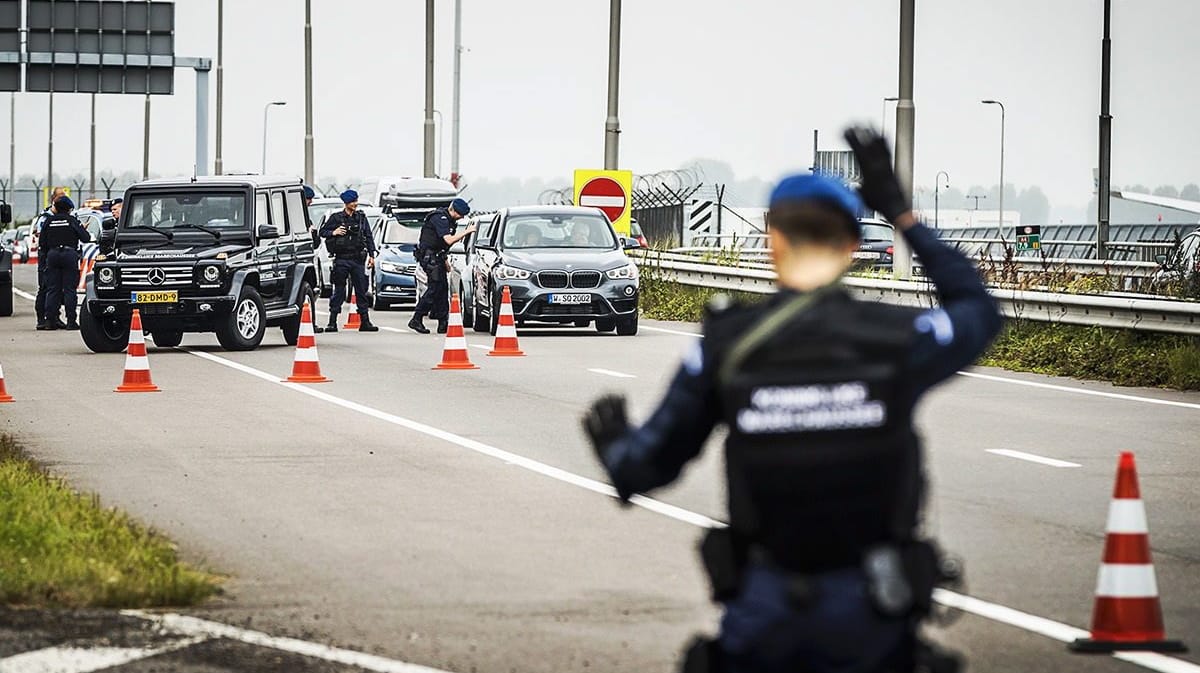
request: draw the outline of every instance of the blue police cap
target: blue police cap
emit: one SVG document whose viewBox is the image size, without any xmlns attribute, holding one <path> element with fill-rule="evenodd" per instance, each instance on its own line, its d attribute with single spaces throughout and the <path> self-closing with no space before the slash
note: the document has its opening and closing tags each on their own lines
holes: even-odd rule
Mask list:
<svg viewBox="0 0 1200 673">
<path fill-rule="evenodd" d="M 459 198 L 455 198 L 450 205 L 456 213 L 462 216 L 465 216 L 469 214 L 471 209 L 469 203 L 463 199 Z"/>
<path fill-rule="evenodd" d="M 303 185 L 302 193 L 304 199 L 311 199 L 315 198 L 315 192 L 312 187 L 307 185 Z"/>
<path fill-rule="evenodd" d="M 343 192 L 340 195 L 341 200 L 345 203 L 348 204 L 352 202 L 356 202 L 358 199 L 358 193 L 352 189 L 348 189 Z"/>
<path fill-rule="evenodd" d="M 57 209 L 62 210 L 73 210 L 75 206 L 72 200 L 68 196 L 63 196 L 56 200 L 54 204 Z"/>
<path fill-rule="evenodd" d="M 813 200 L 823 202 L 840 210 L 856 223 L 856 228 L 862 230 L 856 222 L 863 207 L 861 199 L 857 193 L 839 180 L 821 175 L 805 173 L 788 176 L 781 180 L 772 191 L 769 200 L 769 207 L 773 208 L 781 202 L 792 202 Z"/>
</svg>

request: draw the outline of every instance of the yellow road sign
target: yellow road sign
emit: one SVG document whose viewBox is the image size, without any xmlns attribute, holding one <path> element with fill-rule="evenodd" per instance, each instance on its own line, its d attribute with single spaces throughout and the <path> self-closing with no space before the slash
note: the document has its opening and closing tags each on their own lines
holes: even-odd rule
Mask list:
<svg viewBox="0 0 1200 673">
<path fill-rule="evenodd" d="M 631 170 L 601 170 L 577 169 L 574 174 L 574 203 L 579 206 L 599 208 L 610 221 L 619 235 L 628 237 L 630 233 L 632 186 L 633 178 Z"/>
</svg>

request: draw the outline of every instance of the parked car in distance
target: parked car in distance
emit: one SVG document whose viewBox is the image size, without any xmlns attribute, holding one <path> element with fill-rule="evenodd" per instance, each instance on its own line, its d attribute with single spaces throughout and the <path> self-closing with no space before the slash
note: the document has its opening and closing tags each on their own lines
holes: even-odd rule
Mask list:
<svg viewBox="0 0 1200 673">
<path fill-rule="evenodd" d="M 1156 291 L 1168 290 L 1172 284 L 1179 284 L 1200 273 L 1200 229 L 1196 229 L 1180 239 L 1179 245 L 1173 249 L 1170 253 L 1157 255 L 1156 260 L 1161 268 L 1156 271 L 1151 281 L 1151 288 Z"/>
<path fill-rule="evenodd" d="M 859 247 L 852 254 L 856 268 L 871 267 L 891 269 L 893 261 L 895 232 L 893 225 L 882 220 L 862 219 L 860 223 L 862 235 Z"/>
<path fill-rule="evenodd" d="M 649 248 L 648 242 L 639 224 L 636 219 L 631 219 L 630 225 L 631 229 L 630 233 L 630 237 L 636 240 L 642 248 Z"/>
<path fill-rule="evenodd" d="M 638 330 L 639 275 L 636 265 L 624 254 L 624 249 L 640 247 L 635 240 L 619 238 L 610 223 L 598 209 L 572 206 L 525 206 L 503 209 L 489 220 L 482 221 L 467 250 L 465 286 L 470 300 L 462 302 L 463 324 L 495 335 L 503 286 L 510 288 L 514 316 L 520 325 L 529 321 L 586 326 L 593 323 L 598 332 L 616 331 L 622 335 L 635 335 Z"/>
</svg>

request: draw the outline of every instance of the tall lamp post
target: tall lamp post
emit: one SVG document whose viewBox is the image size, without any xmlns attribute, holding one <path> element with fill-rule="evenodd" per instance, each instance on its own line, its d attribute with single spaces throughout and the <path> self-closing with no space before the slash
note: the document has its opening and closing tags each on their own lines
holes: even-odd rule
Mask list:
<svg viewBox="0 0 1200 673">
<path fill-rule="evenodd" d="M 1005 115 L 1005 108 L 1002 102 L 990 99 L 981 101 L 984 105 L 999 105 L 1001 113 L 1000 154 L 1000 176 L 999 213 L 998 232 L 1001 239 L 1003 240 L 1004 221 L 1004 194 L 1005 190 L 1004 173 Z"/>
<path fill-rule="evenodd" d="M 620 68 L 621 0 L 610 0 L 610 17 L 607 105 L 607 115 L 605 123 L 604 168 L 608 170 L 616 170 L 619 166 L 619 136 L 620 132 L 619 113 L 619 76 Z"/>
<path fill-rule="evenodd" d="M 286 101 L 273 101 L 264 105 L 263 126 L 262 155 L 262 162 L 261 173 L 266 175 L 266 167 L 267 147 L 268 113 L 271 108 L 275 106 L 282 106 L 286 105 Z"/>
<path fill-rule="evenodd" d="M 221 176 L 224 170 L 223 161 L 223 0 L 217 0 L 217 50 L 216 83 L 215 128 L 215 156 L 214 173 Z"/>
<path fill-rule="evenodd" d="M 941 182 L 941 178 L 945 176 L 946 187 L 949 188 L 949 174 L 945 171 L 939 171 L 935 177 L 935 229 L 939 229 L 939 193 Z"/>
<path fill-rule="evenodd" d="M 441 110 L 435 109 L 433 111 L 435 119 L 437 132 L 436 155 L 436 173 L 439 178 L 443 177 L 442 170 L 442 154 L 444 134 L 443 121 Z"/>
</svg>

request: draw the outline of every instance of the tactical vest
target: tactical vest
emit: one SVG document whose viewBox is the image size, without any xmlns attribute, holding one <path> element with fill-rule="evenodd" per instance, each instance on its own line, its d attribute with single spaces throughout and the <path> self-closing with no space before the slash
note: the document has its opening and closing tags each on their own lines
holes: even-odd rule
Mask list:
<svg viewBox="0 0 1200 673">
<path fill-rule="evenodd" d="M 841 288 L 826 288 L 747 349 L 745 323 L 722 328 L 719 317 L 706 328 L 706 345 L 721 367 L 718 386 L 727 426 L 726 459 L 731 527 L 781 568 L 797 572 L 816 572 L 860 564 L 864 552 L 875 543 L 907 537 L 916 525 L 920 496 L 919 444 L 911 425 L 911 399 L 905 399 L 901 377 L 913 343 L 916 310 L 851 299 Z M 763 320 L 800 296 L 788 292 L 773 303 Z"/>
<path fill-rule="evenodd" d="M 51 215 L 43 221 L 39 240 L 39 247 L 46 250 L 52 249 L 61 246 L 76 247 L 80 239 L 77 233 L 71 224 L 79 222 L 73 215 L 63 213 Z"/>
<path fill-rule="evenodd" d="M 365 237 L 361 221 L 357 214 L 341 224 L 346 227 L 346 233 L 341 236 L 329 236 L 326 240 L 326 249 L 335 256 L 352 256 L 361 255 L 366 249 Z"/>
<path fill-rule="evenodd" d="M 432 220 L 440 215 L 449 218 L 448 211 L 443 207 L 428 214 L 425 218 L 419 237 L 419 250 L 424 254 L 432 253 L 439 254 L 448 251 L 450 247 L 445 242 L 444 238 L 439 234 Z M 455 232 L 456 227 L 451 219 L 451 232 Z"/>
</svg>

